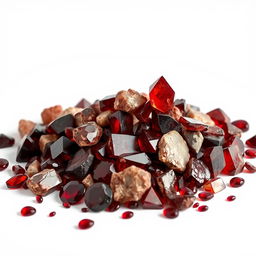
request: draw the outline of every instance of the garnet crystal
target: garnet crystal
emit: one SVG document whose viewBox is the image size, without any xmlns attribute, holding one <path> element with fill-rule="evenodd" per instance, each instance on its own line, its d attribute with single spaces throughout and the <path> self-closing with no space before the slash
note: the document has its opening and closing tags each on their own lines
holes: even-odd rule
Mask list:
<svg viewBox="0 0 256 256">
<path fill-rule="evenodd" d="M 36 213 L 36 209 L 35 208 L 30 206 L 27 206 L 22 208 L 20 213 L 21 213 L 22 216 L 26 217 L 34 215 Z"/>
<path fill-rule="evenodd" d="M 3 134 L 0 134 L 0 148 L 4 148 L 13 146 L 15 142 L 14 138 L 9 137 Z"/>
<path fill-rule="evenodd" d="M 1 158 L 0 159 L 0 171 L 2 171 L 6 169 L 9 165 L 9 164 L 8 160 Z"/>
<path fill-rule="evenodd" d="M 8 188 L 13 189 L 21 188 L 24 184 L 28 178 L 27 175 L 19 174 L 15 176 L 6 181 L 6 184 Z"/>
<path fill-rule="evenodd" d="M 80 221 L 78 225 L 78 228 L 81 229 L 87 229 L 91 228 L 94 224 L 94 221 L 93 221 L 89 219 L 84 219 Z"/>
<path fill-rule="evenodd" d="M 256 135 L 250 138 L 251 139 L 246 140 L 246 145 L 251 148 L 256 148 Z"/>
</svg>

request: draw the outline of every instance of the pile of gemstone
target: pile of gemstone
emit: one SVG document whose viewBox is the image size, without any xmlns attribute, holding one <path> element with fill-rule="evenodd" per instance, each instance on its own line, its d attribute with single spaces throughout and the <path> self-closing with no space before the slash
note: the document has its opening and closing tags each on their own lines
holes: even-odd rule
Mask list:
<svg viewBox="0 0 256 256">
<path fill-rule="evenodd" d="M 256 149 L 245 150 L 244 144 L 240 138 L 242 133 L 249 129 L 248 123 L 243 120 L 232 122 L 225 112 L 220 109 L 212 110 L 206 114 L 201 112 L 199 108 L 186 103 L 184 99 L 175 99 L 175 93 L 164 77 L 160 77 L 150 88 L 149 95 L 130 89 L 95 101 L 92 105 L 84 98 L 74 107 L 63 110 L 60 104 L 43 110 L 41 114 L 43 123 L 39 124 L 26 120 L 19 120 L 19 132 L 22 138 L 16 157 L 16 162 L 26 162 L 25 168 L 19 165 L 14 165 L 12 169 L 15 175 L 6 182 L 8 188 L 14 189 L 21 188 L 30 189 L 37 197 L 39 203 L 43 197 L 54 191 L 58 191 L 60 200 L 66 208 L 76 204 L 85 203 L 84 211 L 90 210 L 96 212 L 104 210 L 115 211 L 122 205 L 131 208 L 141 207 L 145 209 L 164 209 L 163 214 L 171 218 L 177 217 L 179 212 L 192 206 L 196 208 L 200 205 L 195 202 L 197 190 L 202 190 L 197 196 L 203 201 L 211 199 L 215 193 L 222 191 L 226 186 L 220 175 L 236 175 L 246 169 L 251 172 L 255 172 L 256 168 L 250 163 L 244 161 L 244 154 L 248 157 L 256 157 Z M 0 148 L 14 145 L 14 140 L 2 134 L 0 138 Z M 243 178 L 235 177 L 230 182 L 231 186 L 241 186 L 244 182 Z M 251 148 L 256 148 L 256 136 L 245 142 Z M 89 227 L 93 224 L 88 220 L 82 220 L 81 226 Z M 33 209 L 25 208 L 22 215 L 29 215 Z M 123 214 L 126 219 L 132 217 L 132 212 L 128 211 Z M 8 162 L 4 164 L 2 158 L 1 166 L 2 170 L 8 166 Z M 207 210 L 207 206 L 200 206 L 199 211 Z M 235 199 L 230 197 L 230 201 Z"/>
</svg>

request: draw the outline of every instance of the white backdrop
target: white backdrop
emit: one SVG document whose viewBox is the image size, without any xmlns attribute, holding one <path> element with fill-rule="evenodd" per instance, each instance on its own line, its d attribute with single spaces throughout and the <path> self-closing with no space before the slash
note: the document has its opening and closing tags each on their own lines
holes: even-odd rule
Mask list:
<svg viewBox="0 0 256 256">
<path fill-rule="evenodd" d="M 163 74 L 176 92 L 176 97 L 185 98 L 192 104 L 201 106 L 203 111 L 208 111 L 216 107 L 222 107 L 233 119 L 244 118 L 250 122 L 252 128 L 243 138 L 256 134 L 255 95 L 255 44 L 255 1 L 239 0 L 182 0 L 176 1 L 166 0 L 120 1 L 44 0 L 0 0 L 0 107 L 1 125 L 0 132 L 16 136 L 17 123 L 19 119 L 24 118 L 39 121 L 41 109 L 59 103 L 65 107 L 74 106 L 83 96 L 92 101 L 123 89 L 133 88 L 147 93 L 149 85 Z M 201 255 L 256 255 L 254 242 L 255 218 L 256 213 L 255 192 L 256 175 L 242 174 L 246 181 L 245 185 L 239 189 L 228 188 L 208 203 L 209 212 L 199 213 L 192 209 L 180 214 L 178 219 L 170 220 L 160 217 L 160 211 L 136 211 L 133 220 L 120 220 L 121 211 L 111 214 L 105 213 L 93 214 L 80 212 L 81 205 L 68 210 L 61 207 L 56 194 L 49 195 L 41 205 L 35 204 L 30 192 L 10 191 L 5 188 L 5 182 L 12 172 L 8 170 L 0 174 L 0 204 L 1 254 L 6 255 L 77 255 Z M 75 228 L 79 220 L 85 217 L 93 218 L 96 226 L 86 231 L 80 231 Z M 37 215 L 24 219 L 18 215 L 19 210 L 26 205 L 37 206 Z M 15 149 L 0 150 L 0 156 L 15 160 Z M 224 199 L 231 194 L 236 194 L 237 200 L 228 204 Z M 53 218 L 47 218 L 48 213 L 54 209 L 58 214 Z"/>
</svg>

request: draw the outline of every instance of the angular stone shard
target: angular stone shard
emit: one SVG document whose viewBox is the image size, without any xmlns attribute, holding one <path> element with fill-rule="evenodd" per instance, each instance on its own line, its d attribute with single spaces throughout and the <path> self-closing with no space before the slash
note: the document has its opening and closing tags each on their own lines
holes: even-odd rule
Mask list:
<svg viewBox="0 0 256 256">
<path fill-rule="evenodd" d="M 215 123 L 217 125 L 221 123 L 230 123 L 231 120 L 230 119 L 227 115 L 222 109 L 218 108 L 216 109 L 215 109 L 207 113 Z"/>
<path fill-rule="evenodd" d="M 99 101 L 100 110 L 103 111 L 111 110 L 114 111 L 114 105 L 115 99 L 115 95 L 112 95 L 104 97 L 101 101 Z"/>
<path fill-rule="evenodd" d="M 69 114 L 68 115 L 62 116 L 58 118 L 53 121 L 48 125 L 47 130 L 50 133 L 54 133 L 59 135 L 65 132 L 65 129 L 68 127 L 75 127 L 75 120 L 73 116 L 74 115 Z"/>
<path fill-rule="evenodd" d="M 163 208 L 163 204 L 161 199 L 160 197 L 154 189 L 152 186 L 143 196 L 141 200 L 142 206 L 145 209 L 161 209 Z"/>
<path fill-rule="evenodd" d="M 156 153 L 157 149 L 157 146 L 159 141 L 161 137 L 161 133 L 156 132 L 151 130 L 144 130 L 146 131 L 142 131 L 142 132 L 139 136 L 137 141 L 141 151 L 143 152 L 150 153 Z"/>
<path fill-rule="evenodd" d="M 186 116 L 196 120 L 200 121 L 209 126 L 214 126 L 215 124 L 215 123 L 208 114 L 203 113 L 199 111 L 192 109 L 194 108 L 189 107 L 189 109 L 186 114 Z"/>
<path fill-rule="evenodd" d="M 183 125 L 185 129 L 192 131 L 203 131 L 207 130 L 208 126 L 204 123 L 195 119 L 194 119 L 187 117 L 181 117 L 179 120 L 179 122 Z"/>
<path fill-rule="evenodd" d="M 26 171 L 25 170 L 25 174 L 29 177 L 31 177 L 37 173 L 41 171 L 41 165 L 39 161 L 38 160 L 34 160 L 28 167 Z"/>
<path fill-rule="evenodd" d="M 113 113 L 109 116 L 109 118 L 110 128 L 112 133 L 125 134 L 132 134 L 133 128 L 133 117 L 131 114 L 121 111 L 117 111 Z"/>
<path fill-rule="evenodd" d="M 33 130 L 36 125 L 37 124 L 29 120 L 25 120 L 23 119 L 19 121 L 19 125 L 17 126 L 19 126 L 18 130 L 21 138 L 22 138 L 26 135 L 27 135 Z"/>
<path fill-rule="evenodd" d="M 183 196 L 177 195 L 173 195 L 167 200 L 166 205 L 166 206 L 171 207 L 175 209 L 177 209 L 181 211 L 190 208 L 193 204 L 196 198 L 194 197 L 196 196 L 187 195 Z"/>
<path fill-rule="evenodd" d="M 176 192 L 175 186 L 177 179 L 174 171 L 172 170 L 169 171 L 157 177 L 157 183 L 161 190 L 162 194 L 168 195 L 175 194 Z"/>
<path fill-rule="evenodd" d="M 197 153 L 199 152 L 202 146 L 204 139 L 204 138 L 201 132 L 196 132 L 185 130 L 183 130 L 183 135 L 189 147 L 192 151 L 192 152 Z"/>
<path fill-rule="evenodd" d="M 61 105 L 55 105 L 57 106 L 50 107 L 43 110 L 41 114 L 42 119 L 43 123 L 43 124 L 47 125 L 57 118 L 62 114 L 63 110 Z"/>
<path fill-rule="evenodd" d="M 58 135 L 52 134 L 46 134 L 48 135 L 44 135 L 40 136 L 39 143 L 39 147 L 41 152 L 44 154 L 49 145 L 56 141 L 59 138 Z"/>
<path fill-rule="evenodd" d="M 83 109 L 91 106 L 91 103 L 84 98 L 83 98 L 74 106 L 77 108 L 82 108 Z"/>
<path fill-rule="evenodd" d="M 226 187 L 226 186 L 223 180 L 221 180 L 223 179 L 219 177 L 214 179 L 208 181 L 208 182 L 204 184 L 203 189 L 208 192 L 213 193 L 217 193 L 225 189 Z"/>
<path fill-rule="evenodd" d="M 80 108 L 74 107 L 70 107 L 66 109 L 62 112 L 61 116 L 67 115 L 70 114 L 74 116 L 79 112 L 80 112 L 84 109 Z"/>
</svg>

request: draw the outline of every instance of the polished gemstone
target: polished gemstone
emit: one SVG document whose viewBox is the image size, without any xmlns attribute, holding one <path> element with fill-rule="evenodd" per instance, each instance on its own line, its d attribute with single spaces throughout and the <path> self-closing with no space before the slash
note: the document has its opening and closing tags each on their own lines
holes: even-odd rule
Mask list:
<svg viewBox="0 0 256 256">
<path fill-rule="evenodd" d="M 231 179 L 230 182 L 230 186 L 236 188 L 240 187 L 244 184 L 245 180 L 243 178 L 239 177 L 235 177 Z"/>
<path fill-rule="evenodd" d="M 0 134 L 0 148 L 5 148 L 13 146 L 15 142 L 14 138 L 6 136 L 5 134 Z"/>
<path fill-rule="evenodd" d="M 84 230 L 84 229 L 88 229 L 92 227 L 94 225 L 94 221 L 93 221 L 89 219 L 85 219 L 81 220 L 78 224 L 78 228 Z"/>
<path fill-rule="evenodd" d="M 251 148 L 256 148 L 256 135 L 250 138 L 251 139 L 246 140 L 246 145 Z"/>
<path fill-rule="evenodd" d="M 246 159 L 247 158 L 256 158 L 256 149 L 247 149 L 245 152 Z"/>
<path fill-rule="evenodd" d="M 161 137 L 161 134 L 157 132 L 150 130 L 145 130 L 147 131 L 143 131 L 139 136 L 137 141 L 140 149 L 142 152 L 151 153 L 156 153 L 157 149 L 158 142 Z"/>
<path fill-rule="evenodd" d="M 1 158 L 0 159 L 0 171 L 2 171 L 6 169 L 9 165 L 9 163 L 7 159 Z"/>
<path fill-rule="evenodd" d="M 210 208 L 206 205 L 201 205 L 203 206 L 199 206 L 197 210 L 200 212 L 204 212 L 208 210 Z"/>
<path fill-rule="evenodd" d="M 199 199 L 202 201 L 207 201 L 213 198 L 214 196 L 214 194 L 209 192 L 202 192 L 198 194 Z"/>
<path fill-rule="evenodd" d="M 172 219 L 178 217 L 179 213 L 178 209 L 174 208 L 165 208 L 163 211 L 163 216 L 167 218 L 171 218 Z"/>
<path fill-rule="evenodd" d="M 129 219 L 133 217 L 134 215 L 135 214 L 131 211 L 126 211 L 122 213 L 121 218 L 124 219 Z"/>
<path fill-rule="evenodd" d="M 22 187 L 28 178 L 28 176 L 27 175 L 19 174 L 15 176 L 14 176 L 8 180 L 6 182 L 7 187 L 11 189 L 17 189 Z"/>
<path fill-rule="evenodd" d="M 232 124 L 244 132 L 248 131 L 249 129 L 249 123 L 247 121 L 243 120 L 235 120 L 237 121 L 233 121 Z"/>
<path fill-rule="evenodd" d="M 35 208 L 30 206 L 27 206 L 22 208 L 20 214 L 21 212 L 21 215 L 25 217 L 34 215 L 36 213 L 36 209 Z"/>
<path fill-rule="evenodd" d="M 14 165 L 13 167 L 12 165 L 12 171 L 13 171 L 15 175 L 20 174 L 25 174 L 25 170 L 22 166 L 18 165 Z"/>
<path fill-rule="evenodd" d="M 58 118 L 53 121 L 48 125 L 47 130 L 50 133 L 61 134 L 65 132 L 65 128 L 70 127 L 75 127 L 75 120 L 72 114 L 67 114 L 69 115 L 65 115 Z"/>
<path fill-rule="evenodd" d="M 117 111 L 115 112 L 109 116 L 109 118 L 110 128 L 112 133 L 125 134 L 132 134 L 133 130 L 133 117 L 131 114 L 121 111 Z"/>
</svg>

